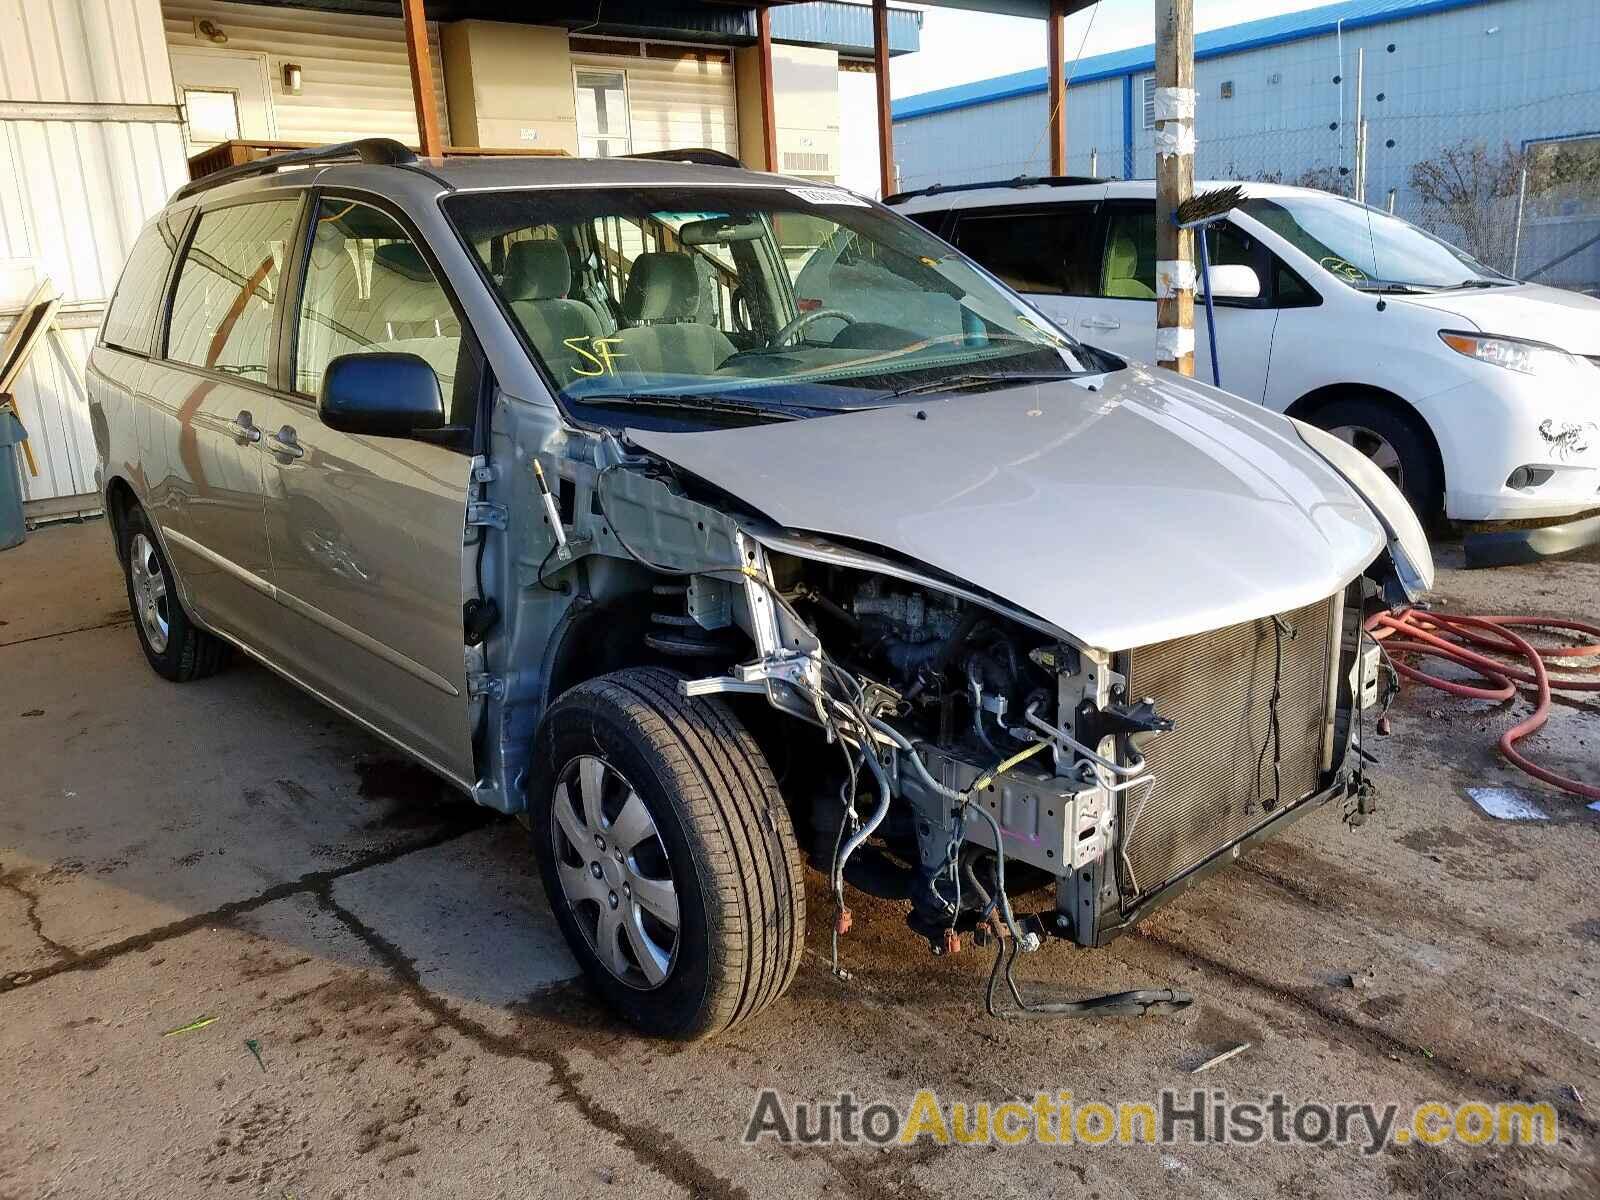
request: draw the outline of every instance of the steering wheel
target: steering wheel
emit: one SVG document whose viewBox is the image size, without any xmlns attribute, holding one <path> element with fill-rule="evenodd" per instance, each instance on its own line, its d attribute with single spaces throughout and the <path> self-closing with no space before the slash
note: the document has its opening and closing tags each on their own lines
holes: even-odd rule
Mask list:
<svg viewBox="0 0 1600 1200">
<path fill-rule="evenodd" d="M 777 349 L 785 346 L 795 334 L 813 322 L 826 318 L 839 319 L 847 323 L 854 323 L 855 319 L 849 312 L 831 308 L 822 308 L 803 313 L 780 328 L 767 342 L 767 349 Z"/>
</svg>

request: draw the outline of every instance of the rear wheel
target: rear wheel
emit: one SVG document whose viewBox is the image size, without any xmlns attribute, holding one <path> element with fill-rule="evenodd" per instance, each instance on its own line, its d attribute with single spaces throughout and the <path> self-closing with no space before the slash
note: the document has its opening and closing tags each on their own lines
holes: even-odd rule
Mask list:
<svg viewBox="0 0 1600 1200">
<path fill-rule="evenodd" d="M 167 680 L 183 682 L 212 675 L 226 662 L 227 644 L 196 626 L 181 606 L 173 575 L 142 509 L 134 505 L 123 518 L 123 558 L 128 597 L 137 636 L 151 666 Z"/>
<path fill-rule="evenodd" d="M 625 1019 L 651 1035 L 690 1039 L 719 1033 L 761 1012 L 784 992 L 798 967 L 805 917 L 800 855 L 789 818 L 766 760 L 750 734 L 722 702 L 678 695 L 679 676 L 660 669 L 628 669 L 581 684 L 555 702 L 541 726 L 535 758 L 540 770 L 528 793 L 534 851 L 552 907 L 575 954 L 596 987 Z"/>
<path fill-rule="evenodd" d="M 1391 406 L 1360 395 L 1336 399 L 1316 410 L 1312 422 L 1367 456 L 1402 492 L 1424 524 L 1433 523 L 1442 513 L 1443 478 L 1436 450 L 1429 434 L 1415 419 Z"/>
</svg>

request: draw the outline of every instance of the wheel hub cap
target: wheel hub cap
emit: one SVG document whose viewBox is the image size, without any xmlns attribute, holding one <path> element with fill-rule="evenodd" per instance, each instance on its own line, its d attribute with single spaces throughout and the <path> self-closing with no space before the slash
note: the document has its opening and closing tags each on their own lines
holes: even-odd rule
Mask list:
<svg viewBox="0 0 1600 1200">
<path fill-rule="evenodd" d="M 166 580 L 155 546 L 145 533 L 137 533 L 134 538 L 130 550 L 129 570 L 132 587 L 135 614 L 152 649 L 159 654 L 165 652 L 170 634 L 169 613 Z"/>
<path fill-rule="evenodd" d="M 559 887 L 588 943 L 607 970 L 625 984 L 643 990 L 660 986 L 670 974 L 677 952 L 679 924 L 678 900 L 663 841 L 648 809 L 621 772 L 598 757 L 585 755 L 570 761 L 559 775 L 552 798 L 552 835 Z"/>
<path fill-rule="evenodd" d="M 1354 425 L 1344 425 L 1332 428 L 1328 432 L 1355 448 L 1367 457 L 1399 488 L 1403 488 L 1403 473 L 1398 452 L 1390 442 L 1380 434 L 1366 427 Z"/>
</svg>

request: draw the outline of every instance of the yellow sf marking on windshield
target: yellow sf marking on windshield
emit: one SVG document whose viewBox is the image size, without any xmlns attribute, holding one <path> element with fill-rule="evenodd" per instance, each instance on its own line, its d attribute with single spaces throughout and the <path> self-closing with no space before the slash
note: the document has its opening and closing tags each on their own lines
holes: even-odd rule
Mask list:
<svg viewBox="0 0 1600 1200">
<path fill-rule="evenodd" d="M 563 344 L 586 361 L 594 365 L 594 370 L 575 365 L 570 368 L 575 375 L 588 377 L 617 374 L 615 360 L 628 356 L 613 349 L 622 339 L 611 337 L 593 338 L 586 335 L 563 339 Z M 578 343 L 591 343 L 593 350 L 587 349 Z"/>
</svg>

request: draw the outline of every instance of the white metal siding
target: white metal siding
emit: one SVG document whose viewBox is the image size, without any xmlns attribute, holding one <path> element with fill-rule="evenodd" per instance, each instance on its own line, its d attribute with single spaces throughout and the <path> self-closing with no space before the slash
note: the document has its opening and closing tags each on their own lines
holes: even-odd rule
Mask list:
<svg viewBox="0 0 1600 1200">
<path fill-rule="evenodd" d="M 143 223 L 187 177 L 179 127 L 175 122 L 47 121 L 0 120 L 0 304 L 0 331 L 10 327 L 17 308 L 38 281 L 48 276 L 65 298 L 58 320 L 65 328 L 41 341 L 14 390 L 41 473 L 37 479 L 23 475 L 25 496 L 33 501 L 93 493 L 94 448 L 81 386 L 84 360 L 128 252 Z"/>
<path fill-rule="evenodd" d="M 686 58 L 677 59 L 583 54 L 572 55 L 573 65 L 626 71 L 632 148 L 635 153 L 677 148 L 709 148 L 737 155 L 739 149 L 733 64 Z"/>
<path fill-rule="evenodd" d="M 141 104 L 172 104 L 174 99 L 157 0 L 0 0 L 0 98 L 10 101 Z"/>
<path fill-rule="evenodd" d="M 147 219 L 187 177 L 158 0 L 0 0 L 0 100 L 12 107 L 0 124 L 0 334 L 11 326 L 23 301 L 46 276 L 63 295 L 59 330 L 41 340 L 14 390 L 40 472 L 38 479 L 22 474 L 24 494 L 32 502 L 88 495 L 80 508 L 98 508 L 93 478 L 95 452 L 81 380 L 87 353 L 132 242 Z M 29 105 L 54 105 L 50 111 L 29 109 Z"/>
<path fill-rule="evenodd" d="M 211 43 L 195 36 L 195 20 L 208 18 L 224 31 L 229 41 L 221 49 L 267 53 L 269 60 L 270 99 L 275 116 L 277 138 L 284 141 L 337 142 L 365 136 L 389 136 L 415 146 L 419 142 L 403 26 L 398 19 L 231 3 L 220 0 L 167 0 L 163 5 L 167 42 L 172 46 L 208 47 Z M 441 129 L 448 130 L 437 24 L 429 23 L 429 43 Z M 299 96 L 284 92 L 282 64 L 295 63 L 302 67 L 302 88 Z"/>
</svg>

